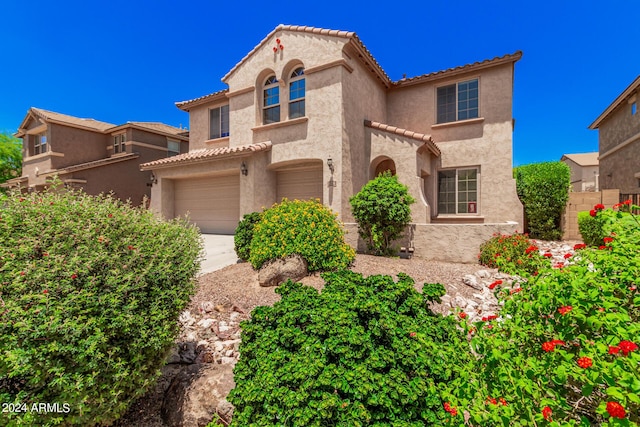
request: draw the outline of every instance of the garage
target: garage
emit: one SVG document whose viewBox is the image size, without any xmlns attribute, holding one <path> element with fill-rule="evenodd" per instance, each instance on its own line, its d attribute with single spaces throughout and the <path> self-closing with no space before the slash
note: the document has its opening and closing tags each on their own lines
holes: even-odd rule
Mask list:
<svg viewBox="0 0 640 427">
<path fill-rule="evenodd" d="M 183 216 L 189 213 L 190 221 L 198 226 L 203 233 L 220 234 L 234 234 L 239 221 L 240 212 L 239 174 L 216 176 L 176 180 L 174 184 L 174 210 L 175 216 Z"/>
<path fill-rule="evenodd" d="M 277 185 L 276 192 L 277 202 L 281 201 L 285 197 L 290 200 L 307 200 L 312 198 L 316 198 L 323 202 L 322 165 L 311 168 L 297 169 L 277 171 Z"/>
</svg>

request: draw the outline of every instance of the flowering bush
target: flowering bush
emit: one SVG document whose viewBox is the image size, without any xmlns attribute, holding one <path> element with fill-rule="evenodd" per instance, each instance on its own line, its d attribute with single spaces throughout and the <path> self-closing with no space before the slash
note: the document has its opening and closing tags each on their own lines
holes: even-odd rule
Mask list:
<svg viewBox="0 0 640 427">
<path fill-rule="evenodd" d="M 532 274 L 536 272 L 544 266 L 548 266 L 549 262 L 544 259 L 540 254 L 538 249 L 527 235 L 519 234 L 511 235 L 496 235 L 481 245 L 479 259 L 480 264 L 484 265 L 491 268 L 496 268 L 503 272 L 511 274 L 522 272 Z"/>
<path fill-rule="evenodd" d="M 334 212 L 316 200 L 301 201 L 284 199 L 281 203 L 274 205 L 263 212 L 261 220 L 254 225 L 251 243 L 249 260 L 254 268 L 260 268 L 264 262 L 273 259 L 284 258 L 292 254 L 300 254 L 308 263 L 309 271 L 327 271 L 345 268 L 355 259 L 355 251 L 344 242 L 344 231 Z"/>
<path fill-rule="evenodd" d="M 129 404 L 152 385 L 177 333 L 177 318 L 187 304 L 194 289 L 194 278 L 199 268 L 200 238 L 197 229 L 179 221 L 161 222 L 150 212 L 140 208 L 133 208 L 108 196 L 92 197 L 82 193 L 54 189 L 43 193 L 17 194 L 0 198 L 0 332 L 0 402 L 2 406 L 1 425 L 24 426 L 55 425 L 108 425 L 126 410 Z M 39 412 L 31 410 L 34 403 L 68 405 L 68 412 Z"/>
<path fill-rule="evenodd" d="M 236 386 L 228 396 L 235 409 L 232 426 L 274 426 L 279 425 L 302 426 L 407 426 L 444 425 L 452 419 L 462 420 L 462 413 L 452 404 L 441 397 L 441 391 L 455 376 L 455 366 L 464 366 L 470 359 L 465 338 L 453 318 L 434 314 L 429 307 L 429 302 L 436 301 L 444 294 L 444 286 L 437 284 L 425 284 L 421 294 L 415 290 L 413 279 L 401 274 L 395 282 L 391 276 L 364 276 L 348 271 L 322 274 L 326 283 L 321 293 L 310 287 L 289 281 L 275 290 L 282 298 L 271 307 L 258 307 L 252 312 L 251 319 L 242 323 L 241 356 L 234 371 Z"/>
<path fill-rule="evenodd" d="M 253 236 L 253 231 L 255 224 L 259 222 L 261 218 L 261 214 L 258 212 L 254 212 L 249 214 L 244 215 L 242 220 L 239 223 L 234 234 L 234 249 L 239 259 L 246 261 L 250 258 L 250 247 Z"/>
<path fill-rule="evenodd" d="M 640 223 L 630 212 L 597 207 L 595 216 L 602 216 L 603 229 L 608 237 L 598 249 L 581 248 L 573 264 L 560 269 L 543 268 L 537 276 L 530 276 L 521 286 L 522 291 L 515 294 L 499 289 L 496 294 L 504 303 L 499 319 L 488 320 L 471 325 L 461 322 L 466 329 L 475 331 L 471 343 L 478 358 L 465 369 L 472 373 L 472 379 L 465 384 L 455 382 L 450 385 L 456 397 L 448 399 L 452 405 L 469 408 L 473 425 L 492 426 L 556 425 L 605 426 L 615 425 L 640 426 L 640 353 L 638 349 L 640 333 L 640 294 L 637 289 L 640 273 Z M 505 396 L 509 405 L 499 406 L 486 404 L 487 396 Z"/>
</svg>

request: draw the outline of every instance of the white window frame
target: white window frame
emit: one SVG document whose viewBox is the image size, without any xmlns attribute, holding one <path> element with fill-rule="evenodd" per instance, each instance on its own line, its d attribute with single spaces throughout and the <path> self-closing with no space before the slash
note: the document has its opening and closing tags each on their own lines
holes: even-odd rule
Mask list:
<svg viewBox="0 0 640 427">
<path fill-rule="evenodd" d="M 40 134 L 34 135 L 34 155 L 42 154 L 47 152 L 48 150 L 47 138 L 46 133 L 44 133 Z"/>
<path fill-rule="evenodd" d="M 480 81 L 478 77 L 441 86 L 436 88 L 436 124 L 449 123 L 464 120 L 476 119 L 480 117 Z M 453 100 L 450 100 L 441 105 L 441 97 L 448 96 L 440 91 L 453 89 L 453 94 L 450 93 L 449 96 L 453 96 Z M 447 117 L 451 112 L 441 112 L 441 108 L 452 105 L 455 113 L 455 118 Z M 475 83 L 476 88 L 466 88 L 463 86 Z M 461 95 L 468 92 L 470 93 L 466 99 L 460 99 Z M 466 102 L 466 108 L 462 108 L 465 104 Z M 463 112 L 467 114 L 462 115 Z"/>
<path fill-rule="evenodd" d="M 293 119 L 306 116 L 306 107 L 305 103 L 306 95 L 306 82 L 304 72 L 304 67 L 297 67 L 291 74 L 289 82 L 289 119 Z M 296 83 L 300 84 L 300 81 L 302 86 L 295 89 L 292 88 Z M 293 110 L 297 110 L 296 113 L 292 114 Z M 294 91 L 297 96 L 293 98 Z M 301 108 L 297 107 L 301 105 Z"/>
<path fill-rule="evenodd" d="M 445 169 L 439 170 L 437 174 L 436 191 L 438 215 L 473 216 L 479 215 L 480 211 L 479 194 L 480 196 L 480 168 L 476 166 L 470 167 L 463 167 L 451 169 Z M 446 173 L 455 172 L 455 187 L 453 191 L 455 200 L 448 203 L 453 205 L 456 212 L 444 211 L 442 208 L 442 201 L 443 193 L 441 189 L 441 173 Z M 468 193 L 474 190 L 460 189 L 461 180 L 460 179 L 460 173 L 468 171 L 475 171 L 475 200 L 460 201 L 461 192 L 465 192 Z M 459 204 L 467 202 L 466 208 L 468 212 L 460 212 L 459 209 L 460 208 Z M 447 191 L 447 193 L 451 193 L 451 191 Z"/>
<path fill-rule="evenodd" d="M 126 133 L 122 133 L 113 136 L 113 152 L 114 154 L 125 153 L 126 151 Z"/>
<path fill-rule="evenodd" d="M 230 133 L 229 130 L 229 106 L 230 105 L 226 104 L 219 107 L 213 108 L 209 110 L 209 139 L 216 139 L 220 138 L 229 137 Z"/>
<path fill-rule="evenodd" d="M 270 75 L 264 82 L 262 94 L 263 94 L 262 101 L 262 120 L 263 124 L 267 124 L 280 122 L 281 118 L 280 97 L 280 85 L 275 75 Z M 277 117 L 274 118 L 269 116 L 272 112 L 275 117 L 277 111 Z M 268 103 L 269 101 L 276 99 L 273 103 Z"/>
</svg>

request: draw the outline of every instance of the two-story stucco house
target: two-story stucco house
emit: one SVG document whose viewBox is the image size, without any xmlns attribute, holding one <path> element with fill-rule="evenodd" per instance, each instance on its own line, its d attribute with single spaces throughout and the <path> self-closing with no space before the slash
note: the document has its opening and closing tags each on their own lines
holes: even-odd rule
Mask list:
<svg viewBox="0 0 640 427">
<path fill-rule="evenodd" d="M 569 166 L 571 173 L 570 177 L 571 181 L 571 190 L 574 192 L 592 192 L 599 191 L 599 167 L 598 152 L 590 152 L 587 153 L 563 154 L 560 160 Z"/>
<path fill-rule="evenodd" d="M 188 152 L 188 131 L 157 122 L 131 122 L 121 125 L 116 125 L 91 119 L 85 119 L 36 108 L 30 108 L 15 135 L 23 140 L 23 159 L 22 176 L 5 182 L 6 187 L 19 187 L 31 191 L 37 191 L 46 187 L 53 176 L 57 175 L 65 185 L 83 189 L 86 193 L 94 195 L 111 192 L 122 200 L 130 199 L 134 205 L 140 204 L 145 196 L 149 197 L 152 178 L 151 173 L 140 171 L 139 164 Z"/>
<path fill-rule="evenodd" d="M 206 233 L 233 233 L 241 215 L 270 206 L 284 197 L 291 199 L 317 198 L 337 213 L 349 231 L 347 241 L 357 247 L 357 228 L 350 210 L 349 198 L 382 171 L 391 170 L 418 201 L 412 206 L 412 224 L 402 245 L 414 247 L 416 257 L 475 262 L 479 245 L 497 232 L 515 232 L 522 225 L 522 211 L 512 175 L 512 100 L 514 65 L 521 57 L 521 52 L 437 72 L 392 82 L 355 33 L 300 26 L 279 25 L 222 78 L 227 89 L 176 104 L 190 115 L 190 153 L 142 164 L 141 170 L 153 171 L 158 181 L 152 188 L 152 208 L 167 218 L 187 214 Z"/>
<path fill-rule="evenodd" d="M 637 204 L 640 191 L 640 113 L 637 108 L 640 103 L 640 75 L 602 112 L 602 113 L 588 128 L 599 131 L 599 153 L 600 185 L 601 189 L 619 189 L 622 198 L 632 197 Z"/>
</svg>

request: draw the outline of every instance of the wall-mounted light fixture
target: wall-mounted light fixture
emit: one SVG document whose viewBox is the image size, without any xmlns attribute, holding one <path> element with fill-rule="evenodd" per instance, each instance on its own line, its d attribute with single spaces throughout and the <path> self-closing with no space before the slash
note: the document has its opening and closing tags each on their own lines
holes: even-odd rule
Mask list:
<svg viewBox="0 0 640 427">
<path fill-rule="evenodd" d="M 332 158 L 329 157 L 327 160 L 327 164 L 332 174 L 333 172 L 334 174 L 334 164 Z"/>
<path fill-rule="evenodd" d="M 149 180 L 150 178 L 150 183 L 153 184 L 157 184 L 157 178 L 153 172 L 151 172 L 150 176 Z"/>
<path fill-rule="evenodd" d="M 241 164 L 240 168 L 242 175 L 247 176 L 248 174 L 248 169 L 244 161 Z"/>
</svg>

